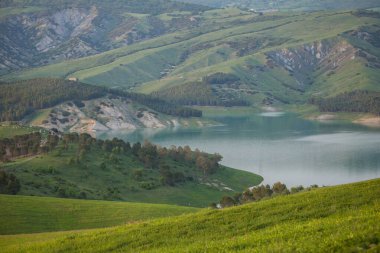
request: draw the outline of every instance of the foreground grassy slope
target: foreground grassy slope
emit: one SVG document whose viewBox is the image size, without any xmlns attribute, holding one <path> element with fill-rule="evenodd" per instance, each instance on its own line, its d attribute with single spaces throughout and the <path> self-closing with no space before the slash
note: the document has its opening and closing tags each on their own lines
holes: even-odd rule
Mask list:
<svg viewBox="0 0 380 253">
<path fill-rule="evenodd" d="M 4 252 L 158 252 L 307 252 L 358 252 L 367 250 L 377 253 L 380 249 L 380 179 L 370 181 L 333 187 L 329 187 L 293 195 L 285 196 L 233 208 L 221 210 L 208 210 L 195 214 L 140 223 L 95 231 L 62 235 L 55 235 L 54 238 L 47 236 L 45 241 L 38 237 L 31 237 L 19 236 L 18 240 L 29 242 L 23 245 L 17 245 L 16 239 L 8 241 L 9 237 L 0 238 L 4 247 Z"/>
<path fill-rule="evenodd" d="M 10 234 L 31 233 L 97 228 L 108 227 L 133 222 L 155 218 L 178 215 L 197 211 L 196 208 L 165 205 L 118 202 L 104 201 L 82 200 L 36 197 L 22 196 L 0 195 L 0 202 L 1 206 L 0 211 L 0 235 Z"/>
</svg>

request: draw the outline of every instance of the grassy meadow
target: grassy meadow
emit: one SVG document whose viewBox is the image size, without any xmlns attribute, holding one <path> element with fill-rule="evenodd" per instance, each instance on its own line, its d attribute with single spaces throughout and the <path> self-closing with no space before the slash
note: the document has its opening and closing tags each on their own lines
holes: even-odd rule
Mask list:
<svg viewBox="0 0 380 253">
<path fill-rule="evenodd" d="M 137 203 L 106 201 L 84 200 L 68 199 L 44 197 L 24 196 L 0 195 L 0 202 L 1 206 L 0 211 L 0 235 L 20 234 L 72 230 L 99 228 L 125 224 L 161 217 L 173 216 L 197 211 L 197 208 L 155 204 Z"/>
<path fill-rule="evenodd" d="M 281 196 L 271 199 L 221 210 L 204 210 L 198 213 L 160 219 L 93 231 L 75 232 L 68 234 L 55 234 L 43 240 L 40 235 L 21 235 L 16 238 L 24 244 L 20 245 L 10 236 L 0 237 L 0 243 L 3 247 L 3 252 L 72 252 L 76 251 L 85 252 L 365 252 L 378 252 L 380 248 L 380 189 L 380 179 L 332 187 L 327 187 L 287 196 Z"/>
</svg>

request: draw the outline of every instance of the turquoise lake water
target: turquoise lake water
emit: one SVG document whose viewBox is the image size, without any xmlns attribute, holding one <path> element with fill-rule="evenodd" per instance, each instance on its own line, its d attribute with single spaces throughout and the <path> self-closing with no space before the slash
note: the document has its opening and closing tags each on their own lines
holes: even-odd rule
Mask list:
<svg viewBox="0 0 380 253">
<path fill-rule="evenodd" d="M 224 157 L 222 163 L 231 167 L 253 172 L 262 175 L 265 183 L 272 184 L 277 181 L 281 181 L 289 186 L 318 184 L 319 185 L 333 185 L 370 179 L 380 177 L 380 130 L 343 122 L 320 122 L 304 120 L 293 114 L 285 113 L 261 113 L 238 117 L 214 117 L 212 119 L 224 124 L 220 126 L 201 128 L 146 129 L 134 131 L 113 131 L 100 134 L 99 138 L 110 138 L 117 137 L 131 142 L 142 141 L 146 139 L 163 146 L 187 146 L 211 153 L 218 152 Z"/>
</svg>

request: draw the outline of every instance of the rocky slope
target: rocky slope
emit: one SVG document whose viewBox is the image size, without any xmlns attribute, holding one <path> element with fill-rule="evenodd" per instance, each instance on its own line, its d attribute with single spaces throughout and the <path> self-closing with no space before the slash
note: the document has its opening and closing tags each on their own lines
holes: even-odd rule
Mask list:
<svg viewBox="0 0 380 253">
<path fill-rule="evenodd" d="M 55 5 L 41 1 L 28 2 L 24 5 L 19 1 L 9 1 L 2 4 L 0 11 L 0 74 L 24 68 L 49 64 L 69 59 L 73 59 L 95 54 L 161 35 L 175 28 L 175 23 L 165 22 L 155 16 L 165 11 L 196 10 L 201 10 L 205 7 L 172 3 L 168 1 L 160 6 L 148 9 L 152 1 L 147 2 L 146 7 L 135 1 L 131 0 L 113 4 L 99 1 L 85 2 L 78 2 L 67 0 Z M 188 26 L 190 22 L 181 22 L 183 26 Z"/>
<path fill-rule="evenodd" d="M 72 102 L 63 103 L 51 109 L 49 113 L 44 118 L 37 121 L 30 120 L 32 125 L 48 129 L 55 129 L 61 132 L 67 132 L 88 133 L 95 136 L 97 132 L 112 130 L 135 130 L 141 128 L 151 128 L 156 129 L 160 128 L 184 126 L 184 127 L 193 126 L 205 127 L 214 123 L 203 119 L 179 118 L 160 114 L 144 106 L 138 105 L 130 100 L 117 98 L 118 99 L 102 98 L 85 101 L 83 107 L 79 107 Z"/>
</svg>

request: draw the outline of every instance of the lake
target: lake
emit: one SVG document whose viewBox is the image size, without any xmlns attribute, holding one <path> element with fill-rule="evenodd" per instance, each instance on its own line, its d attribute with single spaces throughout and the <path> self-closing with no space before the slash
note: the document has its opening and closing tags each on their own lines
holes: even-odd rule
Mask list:
<svg viewBox="0 0 380 253">
<path fill-rule="evenodd" d="M 204 128 L 143 129 L 131 132 L 117 131 L 103 133 L 97 136 L 103 138 L 110 138 L 117 137 L 132 142 L 147 140 L 163 146 L 183 146 L 188 145 L 193 148 L 198 148 L 203 151 L 211 153 L 220 153 L 223 157 L 222 163 L 227 166 L 256 173 L 264 177 L 264 183 L 272 184 L 275 182 L 280 181 L 290 186 L 302 185 L 307 186 L 312 184 L 325 185 L 333 185 L 353 182 L 380 177 L 380 130 L 357 125 L 345 122 L 321 122 L 304 120 L 291 113 L 259 113 L 251 115 L 230 117 L 225 116 L 211 118 L 223 124 L 219 126 Z"/>
</svg>

